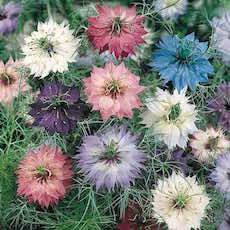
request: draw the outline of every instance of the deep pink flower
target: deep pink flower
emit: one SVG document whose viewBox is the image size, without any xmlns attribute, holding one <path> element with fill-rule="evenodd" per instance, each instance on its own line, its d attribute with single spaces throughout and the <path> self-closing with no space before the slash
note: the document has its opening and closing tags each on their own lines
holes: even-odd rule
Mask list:
<svg viewBox="0 0 230 230">
<path fill-rule="evenodd" d="M 105 68 L 98 68 L 94 66 L 90 77 L 85 79 L 84 78 L 85 88 L 85 92 L 88 98 L 87 102 L 93 104 L 93 110 L 100 110 L 103 120 L 106 121 L 110 116 L 114 115 L 121 119 L 124 117 L 132 118 L 132 108 L 139 108 L 141 104 L 140 100 L 137 94 L 143 91 L 145 88 L 139 85 L 139 77 L 133 74 L 127 69 L 122 62 L 118 67 L 111 63 L 105 64 Z"/>
<path fill-rule="evenodd" d="M 30 150 L 29 153 L 23 161 L 22 160 L 17 171 L 18 179 L 18 187 L 17 194 L 20 196 L 25 195 L 25 196 L 29 202 L 38 202 L 41 207 L 46 207 L 46 208 L 50 205 L 57 204 L 59 200 L 65 196 L 67 190 L 71 184 L 71 180 L 73 173 L 71 169 L 71 161 L 67 159 L 65 155 L 55 147 L 48 146 L 44 144 L 38 149 L 34 150 Z"/>
<path fill-rule="evenodd" d="M 146 34 L 147 32 L 142 24 L 144 20 L 144 16 L 136 16 L 136 8 L 134 5 L 132 8 L 126 9 L 117 4 L 115 8 L 110 8 L 106 6 L 100 5 L 97 6 L 98 16 L 94 17 L 90 17 L 88 20 L 89 23 L 88 34 L 89 39 L 97 50 L 98 48 L 100 53 L 108 50 L 112 53 L 114 52 L 116 58 L 122 57 L 126 57 L 130 54 L 135 54 L 134 49 L 136 45 L 144 43 L 142 36 Z"/>
</svg>

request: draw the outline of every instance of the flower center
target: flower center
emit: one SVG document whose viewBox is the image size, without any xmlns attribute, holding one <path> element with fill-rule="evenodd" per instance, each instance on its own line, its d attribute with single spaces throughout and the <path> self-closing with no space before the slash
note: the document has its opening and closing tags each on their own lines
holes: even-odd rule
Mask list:
<svg viewBox="0 0 230 230">
<path fill-rule="evenodd" d="M 6 86 L 10 85 L 16 80 L 14 78 L 6 73 L 2 73 L 1 75 L 0 73 L 0 78 L 2 83 Z"/>
<path fill-rule="evenodd" d="M 179 194 L 175 200 L 173 202 L 173 207 L 178 209 L 182 209 L 186 206 L 188 199 L 185 195 L 181 194 Z"/>
<path fill-rule="evenodd" d="M 47 108 L 47 109 L 51 108 L 52 109 L 60 108 L 64 109 L 68 108 L 69 105 L 68 102 L 62 99 L 61 96 L 54 96 L 54 98 L 53 96 L 49 102 L 49 104 Z"/>
<path fill-rule="evenodd" d="M 0 11 L 0 20 L 3 20 L 7 18 L 7 15 L 3 12 Z"/>
<path fill-rule="evenodd" d="M 51 171 L 42 166 L 38 166 L 35 171 L 36 171 L 35 174 L 35 176 L 39 183 L 40 182 L 46 182 L 47 179 L 51 177 Z"/>
<path fill-rule="evenodd" d="M 49 40 L 47 39 L 49 38 L 41 38 L 39 41 L 39 47 L 44 51 L 48 53 L 51 58 L 51 54 L 54 53 L 55 53 L 53 44 L 51 44 Z"/>
<path fill-rule="evenodd" d="M 193 53 L 195 48 L 193 43 L 189 41 L 184 41 L 186 42 L 182 42 L 179 52 L 179 58 L 181 61 L 182 62 L 189 62 L 191 57 Z"/>
<path fill-rule="evenodd" d="M 111 32 L 113 33 L 120 34 L 123 24 L 122 19 L 121 21 L 120 17 L 115 17 L 112 24 Z"/>
<path fill-rule="evenodd" d="M 216 150 L 218 145 L 219 139 L 218 135 L 217 137 L 209 137 L 208 142 L 206 146 L 206 148 L 212 150 Z"/>
<path fill-rule="evenodd" d="M 224 106 L 227 111 L 230 111 L 230 99 L 225 99 L 225 101 Z"/>
<path fill-rule="evenodd" d="M 114 80 L 112 80 L 107 86 L 105 90 L 105 94 L 107 95 L 111 95 L 112 98 L 116 98 L 118 96 L 116 95 L 121 93 L 121 89 L 118 81 Z"/>
<path fill-rule="evenodd" d="M 168 117 L 169 121 L 174 121 L 180 116 L 181 112 L 181 110 L 180 103 L 178 103 L 174 105 L 170 108 L 170 111 Z"/>
</svg>

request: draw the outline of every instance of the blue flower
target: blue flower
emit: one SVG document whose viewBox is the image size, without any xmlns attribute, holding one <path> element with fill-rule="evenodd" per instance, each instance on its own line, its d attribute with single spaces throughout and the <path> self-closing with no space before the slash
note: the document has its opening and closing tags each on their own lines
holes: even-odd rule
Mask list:
<svg viewBox="0 0 230 230">
<path fill-rule="evenodd" d="M 157 49 L 153 54 L 151 63 L 149 64 L 155 71 L 159 71 L 161 77 L 164 81 L 164 85 L 171 80 L 176 89 L 180 92 L 184 87 L 189 86 L 190 90 L 195 90 L 195 89 L 199 82 L 208 82 L 208 74 L 214 74 L 214 69 L 208 60 L 209 56 L 205 54 L 208 48 L 208 42 L 200 42 L 196 39 L 193 32 L 182 39 L 180 39 L 176 36 L 165 36 L 159 44 Z"/>
</svg>

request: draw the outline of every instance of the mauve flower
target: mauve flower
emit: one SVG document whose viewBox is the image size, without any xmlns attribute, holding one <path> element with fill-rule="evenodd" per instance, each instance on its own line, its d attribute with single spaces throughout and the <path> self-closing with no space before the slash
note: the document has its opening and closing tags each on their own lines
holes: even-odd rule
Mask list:
<svg viewBox="0 0 230 230">
<path fill-rule="evenodd" d="M 90 17 L 88 20 L 89 23 L 88 34 L 89 39 L 97 50 L 99 48 L 99 52 L 103 52 L 107 50 L 115 54 L 116 58 L 129 56 L 127 55 L 131 54 L 135 54 L 135 47 L 139 44 L 144 43 L 142 36 L 147 33 L 145 29 L 142 24 L 144 20 L 144 16 L 136 16 L 136 8 L 134 5 L 132 8 L 126 9 L 117 4 L 113 9 L 103 5 L 97 5 L 98 16 L 94 17 Z"/>
<path fill-rule="evenodd" d="M 35 103 L 31 105 L 32 109 L 29 113 L 34 119 L 33 125 L 36 126 L 44 127 L 52 136 L 55 132 L 63 134 L 67 134 L 75 128 L 76 123 L 80 118 L 83 113 L 84 108 L 82 104 L 79 102 L 80 94 L 79 90 L 77 88 L 71 87 L 66 86 L 59 82 L 57 83 L 49 82 L 41 89 L 41 93 L 39 94 Z"/>
<path fill-rule="evenodd" d="M 17 17 L 19 14 L 20 10 L 20 6 L 17 2 L 16 4 L 11 1 L 9 3 L 4 6 L 0 6 L 0 37 L 1 35 L 5 35 L 12 32 L 13 32 L 17 25 Z"/>
<path fill-rule="evenodd" d="M 86 180 L 96 185 L 96 190 L 106 187 L 109 191 L 113 190 L 117 187 L 127 187 L 136 180 L 139 174 L 141 169 L 145 167 L 143 164 L 146 158 L 145 153 L 137 148 L 137 142 L 138 136 L 133 135 L 123 126 L 119 128 L 113 127 L 102 133 L 94 135 L 87 136 L 84 138 L 82 146 L 80 148 L 80 153 L 75 157 L 78 161 L 78 166 L 80 170 L 85 176 Z"/>
<path fill-rule="evenodd" d="M 55 147 L 53 147 L 43 144 L 38 149 L 34 150 L 31 149 L 28 154 L 23 161 L 20 162 L 19 167 L 17 171 L 18 179 L 18 187 L 17 194 L 21 196 L 25 195 L 26 199 L 30 202 L 38 202 L 40 206 L 48 208 L 49 205 L 53 205 L 58 203 L 59 199 L 63 198 L 71 184 L 71 179 L 73 175 L 71 168 L 71 161 L 67 159 L 67 157 L 59 150 Z"/>
<path fill-rule="evenodd" d="M 23 74 L 19 74 L 19 68 L 22 67 L 22 63 L 19 61 L 14 61 L 11 57 L 5 65 L 4 64 L 2 60 L 0 60 L 0 103 L 2 103 L 8 107 L 15 97 L 17 97 L 22 92 L 29 91 L 30 87 L 27 83 L 24 75 Z"/>
<path fill-rule="evenodd" d="M 228 131 L 230 131 L 230 83 L 224 83 L 218 87 L 217 92 L 214 98 L 209 101 L 208 106 L 209 110 L 214 113 L 217 113 L 218 117 L 218 119 L 223 128 L 227 130 Z"/>
<path fill-rule="evenodd" d="M 140 78 L 132 73 L 127 69 L 123 63 L 118 66 L 113 65 L 112 63 L 105 64 L 105 68 L 98 68 L 94 66 L 93 70 L 89 78 L 84 79 L 85 87 L 85 92 L 88 98 L 87 102 L 93 104 L 93 110 L 100 110 L 103 120 L 105 121 L 111 116 L 117 116 L 120 120 L 124 117 L 132 118 L 132 109 L 141 107 L 141 102 L 137 94 L 143 91 L 144 87 L 140 86 L 139 83 Z"/>
</svg>

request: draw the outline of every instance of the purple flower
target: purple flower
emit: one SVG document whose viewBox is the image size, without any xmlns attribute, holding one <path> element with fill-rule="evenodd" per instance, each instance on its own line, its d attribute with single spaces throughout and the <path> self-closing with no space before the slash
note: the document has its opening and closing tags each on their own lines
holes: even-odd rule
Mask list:
<svg viewBox="0 0 230 230">
<path fill-rule="evenodd" d="M 224 194 L 227 200 L 230 200 L 230 152 L 226 152 L 228 153 L 221 154 L 217 159 L 216 163 L 216 167 L 212 173 L 211 172 L 210 177 L 211 181 L 215 182 L 215 185 L 216 189 Z"/>
<path fill-rule="evenodd" d="M 66 86 L 59 82 L 58 83 L 50 82 L 45 84 L 45 85 L 38 96 L 36 102 L 31 105 L 32 109 L 29 113 L 34 119 L 33 125 L 43 127 L 52 135 L 56 132 L 63 134 L 68 134 L 70 130 L 75 129 L 76 121 L 80 118 L 83 113 L 83 105 L 79 101 L 80 93 L 78 89 L 76 88 Z"/>
<path fill-rule="evenodd" d="M 219 121 L 223 127 L 224 128 L 229 131 L 230 131 L 230 84 L 228 83 L 223 83 L 223 84 L 219 86 L 216 94 L 214 99 L 210 100 L 208 106 L 210 111 L 212 112 L 216 112 L 219 118 Z"/>
<path fill-rule="evenodd" d="M 1 35 L 5 35 L 12 32 L 16 28 L 17 22 L 17 17 L 20 11 L 20 5 L 18 4 L 16 4 L 10 1 L 8 4 L 2 7 L 0 5 L 0 37 Z"/>
<path fill-rule="evenodd" d="M 105 187 L 109 190 L 113 190 L 117 187 L 127 187 L 131 185 L 138 176 L 141 169 L 145 167 L 143 164 L 146 158 L 146 156 L 144 152 L 138 149 L 136 145 L 137 143 L 138 136 L 134 136 L 128 131 L 127 131 L 125 125 L 119 128 L 114 126 L 110 128 L 106 131 L 100 134 L 87 136 L 84 138 L 82 146 L 80 148 L 80 153 L 75 157 L 78 161 L 78 166 L 80 170 L 85 176 L 86 180 L 92 183 L 96 184 L 96 189 L 98 190 Z"/>
<path fill-rule="evenodd" d="M 189 168 L 188 164 L 189 158 L 188 156 L 184 155 L 184 151 L 183 150 L 179 150 L 181 151 L 174 152 L 172 158 L 173 161 L 176 161 L 176 163 L 178 166 L 180 170 L 184 175 L 188 175 L 189 173 Z"/>
<path fill-rule="evenodd" d="M 219 225 L 217 229 L 220 230 L 229 230 L 230 228 L 230 210 L 229 212 L 230 208 L 230 203 L 228 203 L 225 207 L 222 218 L 222 221 L 220 225 Z"/>
</svg>

